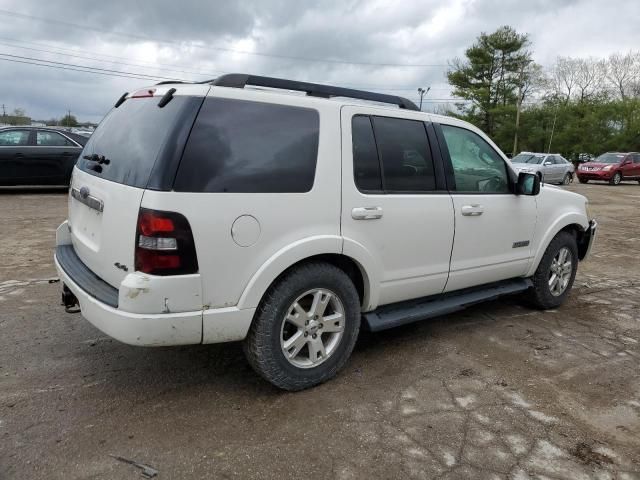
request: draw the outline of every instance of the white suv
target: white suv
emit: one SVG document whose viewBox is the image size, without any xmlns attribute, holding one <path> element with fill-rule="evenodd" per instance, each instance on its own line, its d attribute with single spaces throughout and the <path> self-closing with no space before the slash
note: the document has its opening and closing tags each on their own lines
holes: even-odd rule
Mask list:
<svg viewBox="0 0 640 480">
<path fill-rule="evenodd" d="M 501 295 L 523 291 L 537 308 L 558 307 L 566 298 L 574 279 L 578 261 L 585 258 L 595 237 L 596 223 L 588 218 L 585 197 L 543 184 L 535 174 L 516 174 L 502 152 L 478 128 L 457 119 L 423 113 L 410 101 L 396 96 L 234 73 L 203 84 L 163 84 L 122 96 L 91 137 L 73 173 L 69 199 L 69 219 L 57 229 L 55 263 L 63 284 L 63 302 L 68 309 L 78 305 L 84 317 L 105 333 L 127 344 L 152 346 L 243 341 L 247 358 L 256 371 L 278 387 L 296 391 L 328 380 L 347 362 L 361 327 L 376 331 L 453 311 Z"/>
</svg>

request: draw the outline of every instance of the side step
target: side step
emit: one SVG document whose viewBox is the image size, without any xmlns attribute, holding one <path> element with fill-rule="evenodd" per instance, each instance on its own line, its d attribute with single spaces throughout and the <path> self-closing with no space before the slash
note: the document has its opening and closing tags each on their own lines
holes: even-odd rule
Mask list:
<svg viewBox="0 0 640 480">
<path fill-rule="evenodd" d="M 366 327 L 371 331 L 375 332 L 458 311 L 474 304 L 494 299 L 504 295 L 525 291 L 533 285 L 531 279 L 519 278 L 493 283 L 482 286 L 439 295 L 382 306 L 372 312 L 362 314 Z"/>
</svg>

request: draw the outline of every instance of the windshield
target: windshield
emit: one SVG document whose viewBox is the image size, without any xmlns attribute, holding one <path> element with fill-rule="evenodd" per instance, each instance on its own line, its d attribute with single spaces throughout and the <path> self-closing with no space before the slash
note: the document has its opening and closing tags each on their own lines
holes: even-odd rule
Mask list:
<svg viewBox="0 0 640 480">
<path fill-rule="evenodd" d="M 614 164 L 622 162 L 626 155 L 622 153 L 606 153 L 599 156 L 594 160 L 599 163 L 605 163 Z"/>
<path fill-rule="evenodd" d="M 544 155 L 524 154 L 518 154 L 512 159 L 512 163 L 518 163 L 537 164 L 541 164 L 544 159 Z"/>
<path fill-rule="evenodd" d="M 193 97 L 177 96 L 162 108 L 158 107 L 158 97 L 128 99 L 117 108 L 113 108 L 106 116 L 88 140 L 77 165 L 81 170 L 104 179 L 130 186 L 142 188 L 146 187 L 157 159 L 162 155 L 165 149 L 170 149 L 174 133 L 179 126 L 182 114 L 192 108 Z M 103 158 L 109 162 L 99 162 L 94 158 Z M 198 99 L 198 106 L 203 100 Z"/>
</svg>

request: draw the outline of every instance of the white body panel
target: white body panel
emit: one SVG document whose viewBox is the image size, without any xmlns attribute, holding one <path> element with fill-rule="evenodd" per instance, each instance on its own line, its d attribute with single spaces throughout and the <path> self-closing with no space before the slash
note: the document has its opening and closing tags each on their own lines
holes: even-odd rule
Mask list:
<svg viewBox="0 0 640 480">
<path fill-rule="evenodd" d="M 447 279 L 454 228 L 453 209 L 450 195 L 438 193 L 412 194 L 366 194 L 358 191 L 354 183 L 351 125 L 352 117 L 357 114 L 388 116 L 395 116 L 423 121 L 427 120 L 426 115 L 415 112 L 394 111 L 372 107 L 342 107 L 342 156 L 343 160 L 342 177 L 342 235 L 350 241 L 363 246 L 370 256 L 379 260 L 381 275 L 374 278 L 380 287 L 376 304 L 381 305 L 443 292 Z M 353 219 L 353 208 L 377 208 L 382 217 L 374 219 Z"/>
</svg>

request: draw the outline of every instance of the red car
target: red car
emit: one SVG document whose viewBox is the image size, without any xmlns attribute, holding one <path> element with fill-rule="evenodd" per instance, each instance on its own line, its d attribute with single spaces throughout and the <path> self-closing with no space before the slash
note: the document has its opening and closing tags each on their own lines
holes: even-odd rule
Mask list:
<svg viewBox="0 0 640 480">
<path fill-rule="evenodd" d="M 640 184 L 640 153 L 632 152 L 627 153 L 609 152 L 601 155 L 591 162 L 580 164 L 577 170 L 577 176 L 580 183 L 586 183 L 591 180 L 607 181 L 612 185 L 617 185 L 624 180 L 637 180 Z"/>
</svg>

